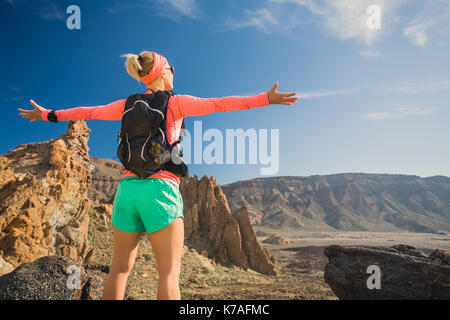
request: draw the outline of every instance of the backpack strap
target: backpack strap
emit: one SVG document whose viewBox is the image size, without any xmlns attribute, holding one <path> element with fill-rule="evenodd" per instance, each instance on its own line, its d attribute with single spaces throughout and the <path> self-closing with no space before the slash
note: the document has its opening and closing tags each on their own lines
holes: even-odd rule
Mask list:
<svg viewBox="0 0 450 320">
<path fill-rule="evenodd" d="M 182 134 L 181 133 L 177 141 L 173 142 L 170 146 L 172 149 L 176 144 L 181 143 L 181 140 Z M 184 119 L 183 117 L 183 119 L 181 128 L 181 132 L 183 132 L 185 128 Z"/>
</svg>

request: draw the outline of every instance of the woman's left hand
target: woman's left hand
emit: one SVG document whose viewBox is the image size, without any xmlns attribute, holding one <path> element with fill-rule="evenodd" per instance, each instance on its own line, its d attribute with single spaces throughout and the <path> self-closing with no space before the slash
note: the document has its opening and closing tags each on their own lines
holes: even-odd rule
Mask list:
<svg viewBox="0 0 450 320">
<path fill-rule="evenodd" d="M 295 91 L 294 93 L 284 93 L 276 92 L 276 90 L 278 86 L 278 82 L 276 82 L 274 86 L 270 89 L 267 91 L 270 105 L 271 104 L 277 104 L 290 105 L 293 103 L 297 102 L 298 98 L 299 97 L 292 97 L 296 95 Z"/>
</svg>

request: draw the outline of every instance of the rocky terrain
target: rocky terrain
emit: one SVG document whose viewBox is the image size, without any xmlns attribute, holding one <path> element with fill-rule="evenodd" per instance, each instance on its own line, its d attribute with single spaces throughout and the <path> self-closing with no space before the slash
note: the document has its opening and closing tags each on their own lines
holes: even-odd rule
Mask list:
<svg viewBox="0 0 450 320">
<path fill-rule="evenodd" d="M 429 233 L 450 232 L 450 178 L 442 176 L 423 178 L 411 175 L 345 173 L 322 176 L 296 177 L 281 177 L 259 178 L 221 185 L 232 211 L 244 205 L 248 208 L 254 226 L 259 225 L 279 229 L 313 230 L 322 231 L 368 231 L 399 232 L 404 231 Z"/>
<path fill-rule="evenodd" d="M 264 243 L 281 244 L 290 244 L 291 242 L 292 241 L 283 238 L 283 237 L 272 235 L 263 241 Z"/>
<path fill-rule="evenodd" d="M 232 300 L 241 299 L 338 299 L 324 281 L 323 270 L 327 260 L 323 253 L 323 247 L 311 255 L 299 255 L 297 251 L 284 250 L 278 245 L 264 245 L 271 257 L 275 257 L 275 261 L 278 271 L 276 276 L 268 275 L 256 271 L 250 268 L 245 269 L 236 265 L 220 263 L 218 257 L 210 256 L 206 250 L 198 251 L 194 248 L 188 246 L 185 241 L 182 259 L 182 266 L 180 278 L 181 299 L 209 300 L 222 299 Z M 140 242 L 136 261 L 128 281 L 129 298 L 139 300 L 156 298 L 158 274 L 157 276 L 156 261 L 147 236 L 143 235 Z M 112 229 L 109 216 L 110 205 L 102 204 L 98 206 L 94 204 L 90 212 L 89 241 L 95 244 L 95 257 L 90 263 L 94 265 L 110 266 L 112 256 Z M 303 266 L 288 265 L 298 263 L 300 260 Z"/>
<path fill-rule="evenodd" d="M 369 247 L 365 246 L 355 247 L 345 247 L 334 245 L 326 248 L 324 252 L 329 261 L 325 269 L 325 280 L 340 299 L 374 299 L 378 300 L 383 299 L 421 299 L 432 300 L 437 299 L 450 300 L 450 256 L 448 252 L 438 249 L 427 255 L 422 250 L 406 245 L 398 245 L 390 247 Z M 378 280 L 368 278 L 372 275 L 377 276 Z M 371 270 L 375 266 L 379 271 Z"/>
<path fill-rule="evenodd" d="M 326 261 L 322 248 L 299 250 L 295 248 L 277 249 L 276 245 L 268 250 L 277 256 L 276 261 L 280 268 L 278 276 L 268 276 L 252 270 L 223 264 L 208 255 L 206 251 L 200 253 L 185 244 L 183 251 L 180 284 L 182 299 L 208 300 L 215 299 L 237 300 L 242 299 L 337 299 L 323 278 L 323 271 Z M 90 219 L 89 228 L 89 242 L 95 245 L 95 253 L 82 263 L 77 263 L 65 257 L 46 256 L 29 263 L 25 263 L 13 272 L 0 277 L 0 285 L 4 291 L 0 294 L 0 299 L 69 299 L 73 300 L 100 299 L 102 294 L 103 282 L 106 277 L 112 256 L 112 229 L 109 218 L 110 206 L 93 202 L 92 208 L 89 212 Z M 140 242 L 136 261 L 128 281 L 125 298 L 134 300 L 155 299 L 157 290 L 157 276 L 156 261 L 148 238 L 143 235 Z M 67 290 L 66 283 L 70 275 L 67 271 L 73 264 L 79 268 L 80 276 L 79 289 Z M 38 286 L 41 281 L 46 284 Z"/>
<path fill-rule="evenodd" d="M 259 272 L 270 275 L 276 275 L 277 271 L 274 260 L 270 256 L 265 248 L 261 246 L 253 229 L 246 206 L 231 212 L 225 196 L 213 177 L 209 178 L 205 176 L 199 181 L 195 174 L 194 177 L 185 177 L 181 179 L 180 190 L 183 196 L 185 220 L 185 240 L 188 245 L 200 252 L 204 250 L 211 256 L 217 257 L 220 262 L 224 263 L 231 262 L 236 265 L 245 268 L 251 268 Z"/>
<path fill-rule="evenodd" d="M 191 248 L 195 248 L 199 252 L 204 250 L 211 256 L 217 256 L 219 261 L 226 264 L 230 261 L 236 265 L 245 268 L 249 267 L 266 274 L 275 275 L 277 271 L 275 265 L 264 248 L 258 242 L 257 237 L 253 230 L 246 207 L 238 208 L 232 213 L 228 205 L 227 200 L 220 187 L 213 177 L 203 177 L 200 181 L 195 174 L 193 177 L 186 177 L 181 179 L 180 188 L 184 203 L 185 225 L 185 241 Z M 123 166 L 113 160 L 90 157 L 90 166 L 94 181 L 89 189 L 89 199 L 112 204 L 118 182 L 120 179 Z"/>
<path fill-rule="evenodd" d="M 344 174 L 340 175 L 255 179 L 224 186 L 218 185 L 214 177 L 182 177 L 180 188 L 184 201 L 185 235 L 180 283 L 182 299 L 357 299 L 367 297 L 367 292 L 351 291 L 352 281 L 362 280 L 361 264 L 380 262 L 384 269 L 395 274 L 398 266 L 404 266 L 398 284 L 418 294 L 408 297 L 438 299 L 445 297 L 448 257 L 450 238 L 448 231 L 449 200 L 448 177 L 419 178 L 415 176 Z M 67 132 L 56 139 L 45 142 L 24 144 L 0 157 L 0 299 L 100 299 L 112 257 L 113 236 L 111 213 L 115 190 L 122 174 L 122 165 L 113 160 L 90 157 L 87 145 L 89 129 L 84 121 L 69 121 Z M 126 299 L 155 299 L 158 279 L 155 259 L 148 239 L 144 232 L 139 245 L 139 252 L 128 282 Z M 67 290 L 68 268 L 75 265 L 80 269 L 81 279 L 78 290 Z M 412 258 L 392 247 L 415 245 Z M 391 290 L 370 298 L 397 298 L 395 290 Z M 372 249 L 355 249 L 361 245 L 378 246 L 375 253 Z M 409 276 L 419 280 L 418 285 L 404 282 Z M 431 282 L 432 278 L 441 279 L 440 283 Z"/>
<path fill-rule="evenodd" d="M 32 262 L 23 263 L 12 272 L 0 277 L 0 300 L 99 300 L 103 292 L 103 282 L 108 272 L 108 267 L 98 265 L 77 263 L 68 257 L 62 256 L 44 256 Z M 124 294 L 128 297 L 128 291 Z"/>
<path fill-rule="evenodd" d="M 69 121 L 67 132 L 56 139 L 46 142 L 21 145 L 0 157 L 1 174 L 0 179 L 0 274 L 9 288 L 9 295 L 14 293 L 14 279 L 18 281 L 17 273 L 33 274 L 35 265 L 25 265 L 29 262 L 41 264 L 39 258 L 59 256 L 67 258 L 74 263 L 89 263 L 95 260 L 97 255 L 101 255 L 100 244 L 95 240 L 91 243 L 88 239 L 89 231 L 93 226 L 89 218 L 89 212 L 96 210 L 103 224 L 98 230 L 111 233 L 111 201 L 115 196 L 108 193 L 113 190 L 119 176 L 115 173 L 121 169 L 112 161 L 93 158 L 89 159 L 87 145 L 89 129 L 84 121 Z M 213 177 L 203 177 L 199 182 L 196 176 L 183 181 L 182 193 L 185 205 L 185 218 L 188 222 L 185 233 L 190 252 L 200 253 L 224 265 L 224 268 L 238 268 L 247 271 L 276 277 L 278 271 L 274 260 L 259 242 L 252 228 L 249 216 L 245 208 L 230 212 L 226 199 Z M 64 263 L 53 259 L 56 265 L 52 272 L 59 270 Z M 23 264 L 26 271 L 17 271 Z M 30 297 L 41 297 L 31 293 Z M 110 263 L 105 261 L 104 268 Z M 110 238 L 109 248 L 113 244 Z M 111 169 L 109 173 L 104 167 Z M 96 192 L 91 191 L 96 186 Z M 32 276 L 28 279 L 33 282 Z"/>
<path fill-rule="evenodd" d="M 70 122 L 67 132 L 56 139 L 45 142 L 19 145 L 15 150 L 10 150 L 7 154 L 0 156 L 0 275 L 10 271 L 23 263 L 32 261 L 43 256 L 52 255 L 60 255 L 68 257 L 76 261 L 82 261 L 90 248 L 87 236 L 89 221 L 90 200 L 86 196 L 91 180 L 91 176 L 88 169 L 89 158 L 87 145 L 89 129 L 84 122 Z"/>
</svg>

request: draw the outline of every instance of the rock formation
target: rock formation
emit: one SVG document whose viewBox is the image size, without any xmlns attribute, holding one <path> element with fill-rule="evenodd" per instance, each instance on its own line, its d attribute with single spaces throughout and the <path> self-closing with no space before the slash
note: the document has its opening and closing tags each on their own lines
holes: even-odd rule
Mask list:
<svg viewBox="0 0 450 320">
<path fill-rule="evenodd" d="M 106 203 L 113 203 L 115 191 L 119 182 L 122 177 L 122 171 L 124 168 L 122 164 L 114 160 L 94 157 L 90 156 L 89 168 L 92 175 L 92 182 L 88 191 L 88 198 L 91 200 Z"/>
<path fill-rule="evenodd" d="M 181 178 L 180 189 L 183 197 L 185 221 L 185 243 L 190 247 L 196 248 L 198 252 L 217 259 L 224 264 L 233 264 L 245 268 L 249 267 L 262 273 L 273 275 L 277 273 L 273 258 L 267 252 L 259 243 L 251 225 L 248 213 L 245 207 L 236 210 L 231 214 L 225 196 L 213 177 L 204 177 L 199 182 L 196 175 L 194 177 Z M 111 203 L 99 203 L 92 201 L 93 209 L 103 216 L 106 223 L 110 223 L 112 208 Z"/>
<path fill-rule="evenodd" d="M 121 165 L 113 160 L 89 157 L 88 138 L 90 130 L 84 121 L 69 121 L 67 132 L 56 139 L 45 142 L 22 144 L 0 157 L 0 275 L 5 274 L 24 263 L 32 261 L 44 256 L 64 256 L 80 263 L 94 261 L 95 252 L 88 242 L 89 209 L 93 206 L 104 218 L 106 227 L 110 223 L 112 202 L 106 203 L 105 199 L 114 199 L 114 194 L 109 195 L 116 186 L 121 176 Z M 260 244 L 253 230 L 246 206 L 231 212 L 224 194 L 214 178 L 203 177 L 199 182 L 196 176 L 183 178 L 180 188 L 184 199 L 186 243 L 225 264 L 232 264 L 270 275 L 276 275 L 277 271 L 274 260 Z M 91 187 L 94 174 L 101 193 L 93 193 Z"/>
<path fill-rule="evenodd" d="M 274 259 L 258 241 L 251 224 L 250 218 L 246 207 L 242 207 L 232 213 L 229 207 L 225 196 L 214 177 L 202 177 L 199 181 L 196 175 L 192 177 L 185 177 L 181 179 L 180 188 L 184 203 L 185 229 L 185 241 L 188 246 L 194 248 L 199 252 L 205 250 L 210 257 L 214 257 L 220 262 L 226 264 L 234 264 L 245 269 L 249 268 L 268 275 L 274 275 L 278 273 Z"/>
<path fill-rule="evenodd" d="M 44 256 L 32 262 L 22 264 L 12 272 L 0 277 L 0 300 L 101 300 L 103 292 L 103 284 L 108 272 L 108 267 L 94 264 L 85 264 L 77 263 L 69 258 L 60 256 Z M 128 295 L 128 287 L 125 293 L 125 299 Z"/>
<path fill-rule="evenodd" d="M 407 245 L 399 245 L 391 247 L 376 247 L 360 246 L 362 247 L 333 245 L 325 248 L 324 254 L 328 257 L 329 261 L 325 268 L 325 280 L 329 285 L 334 293 L 341 299 L 428 299 L 450 299 L 450 257 L 448 252 L 441 250 L 436 250 L 429 255 L 425 254 L 423 251 Z M 367 283 L 369 278 L 373 275 L 373 271 L 367 270 L 372 265 L 378 266 L 380 271 L 380 288 L 369 289 Z"/>
<path fill-rule="evenodd" d="M 280 244 L 290 244 L 291 242 L 292 241 L 283 238 L 283 237 L 272 235 L 263 241 L 263 243 Z"/>
<path fill-rule="evenodd" d="M 0 157 L 0 276 L 23 263 L 33 261 L 41 256 L 56 255 L 66 256 L 76 261 L 83 259 L 89 249 L 87 234 L 88 230 L 90 202 L 87 198 L 87 191 L 91 182 L 91 176 L 88 165 L 89 161 L 87 140 L 90 130 L 84 121 L 69 121 L 67 132 L 56 139 L 45 142 L 22 144 L 15 149 Z"/>
</svg>

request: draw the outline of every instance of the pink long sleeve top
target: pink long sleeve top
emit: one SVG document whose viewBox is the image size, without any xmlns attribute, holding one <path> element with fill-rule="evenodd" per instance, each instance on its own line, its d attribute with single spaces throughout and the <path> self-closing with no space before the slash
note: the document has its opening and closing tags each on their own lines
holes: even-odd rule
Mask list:
<svg viewBox="0 0 450 320">
<path fill-rule="evenodd" d="M 268 98 L 267 91 L 254 96 L 243 97 L 239 96 L 230 96 L 218 98 L 200 98 L 189 95 L 174 95 L 169 98 L 166 120 L 166 136 L 170 145 L 180 137 L 183 118 L 189 116 L 199 116 L 217 112 L 223 112 L 235 110 L 240 110 L 266 106 L 270 104 Z M 122 99 L 110 103 L 106 105 L 102 105 L 89 107 L 78 107 L 55 111 L 58 121 L 71 120 L 89 120 L 93 119 L 114 121 L 115 120 L 121 120 L 125 107 L 126 99 Z M 179 188 L 180 177 L 169 171 L 165 170 L 161 170 L 147 178 L 157 178 L 166 180 L 176 184 Z M 138 176 L 131 171 L 124 169 L 122 178 L 129 176 Z M 47 117 L 50 110 L 46 110 L 41 113 L 42 120 L 48 121 Z M 151 92 L 145 92 L 145 94 L 151 94 Z"/>
</svg>

